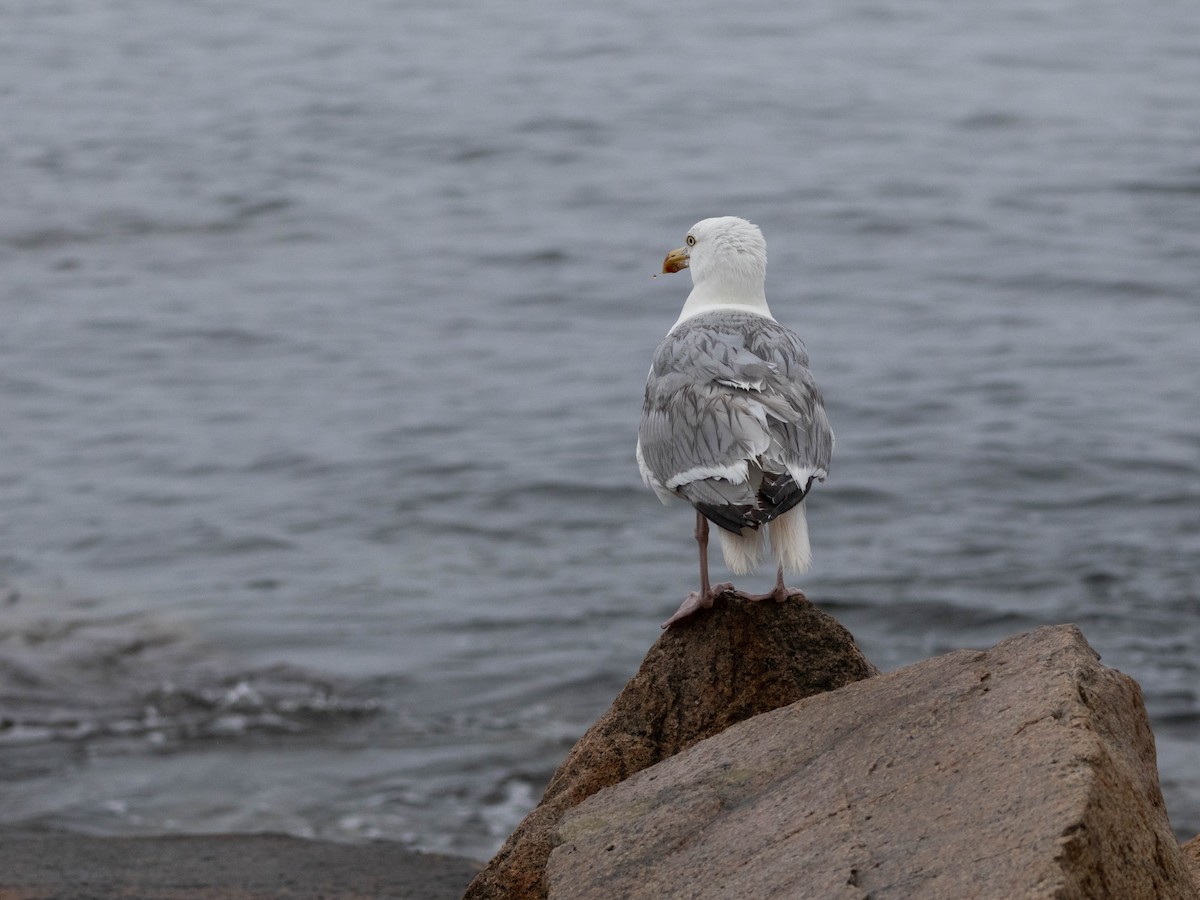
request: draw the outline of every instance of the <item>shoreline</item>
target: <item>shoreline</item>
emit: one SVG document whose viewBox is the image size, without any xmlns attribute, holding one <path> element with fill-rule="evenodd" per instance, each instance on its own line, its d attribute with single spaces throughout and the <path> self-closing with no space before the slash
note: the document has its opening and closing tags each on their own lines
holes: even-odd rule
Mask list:
<svg viewBox="0 0 1200 900">
<path fill-rule="evenodd" d="M 230 833 L 136 837 L 99 837 L 67 832 L 0 827 L 0 900 L 41 900 L 45 898 L 109 898 L 152 897 L 191 900 L 220 897 L 253 900 L 271 898 L 411 898 L 423 900 L 457 900 L 483 864 L 464 858 L 416 852 L 391 842 L 344 844 L 274 833 Z"/>
</svg>

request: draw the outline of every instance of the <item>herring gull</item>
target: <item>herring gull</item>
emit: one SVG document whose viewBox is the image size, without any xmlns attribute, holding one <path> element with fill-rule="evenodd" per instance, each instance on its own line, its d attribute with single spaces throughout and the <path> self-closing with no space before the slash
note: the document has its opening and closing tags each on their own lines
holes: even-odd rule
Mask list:
<svg viewBox="0 0 1200 900">
<path fill-rule="evenodd" d="M 685 245 L 666 255 L 663 273 L 690 269 L 693 285 L 680 316 L 656 350 L 647 382 L 636 453 L 641 477 L 665 505 L 673 498 L 683 498 L 696 509 L 696 539 L 699 546 L 700 590 L 689 594 L 664 628 L 712 604 L 715 596 L 733 585 L 710 585 L 707 561 L 709 522 L 716 524 L 726 565 L 740 576 L 755 569 L 768 542 L 778 569 L 774 590 L 748 598 L 783 600 L 795 593 L 784 586 L 784 572 L 804 573 L 812 565 L 804 502 L 812 483 L 826 479 L 835 440 L 800 337 L 772 317 L 765 296 L 766 243 L 758 226 L 738 217 L 702 219 L 688 231 Z"/>
</svg>

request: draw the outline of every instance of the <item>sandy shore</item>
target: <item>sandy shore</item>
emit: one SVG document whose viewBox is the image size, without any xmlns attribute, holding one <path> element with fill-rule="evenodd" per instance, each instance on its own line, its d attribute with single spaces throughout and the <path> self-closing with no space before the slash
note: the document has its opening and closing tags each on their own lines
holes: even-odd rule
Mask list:
<svg viewBox="0 0 1200 900">
<path fill-rule="evenodd" d="M 0 830 L 0 900 L 85 900 L 89 898 L 130 898 L 264 900 L 271 898 L 410 898 L 414 900 L 457 900 L 481 865 L 467 859 L 416 853 L 389 843 L 346 845 L 271 834 L 231 834 L 137 838 L 91 837 L 71 834 Z"/>
</svg>

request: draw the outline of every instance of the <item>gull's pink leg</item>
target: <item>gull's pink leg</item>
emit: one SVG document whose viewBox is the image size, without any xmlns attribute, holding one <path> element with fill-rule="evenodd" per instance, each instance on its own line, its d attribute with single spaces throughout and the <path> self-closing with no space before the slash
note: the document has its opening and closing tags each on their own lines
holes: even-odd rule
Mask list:
<svg viewBox="0 0 1200 900">
<path fill-rule="evenodd" d="M 781 564 L 777 570 L 777 578 L 774 588 L 767 593 L 754 595 L 744 594 L 744 598 L 755 601 L 773 600 L 777 602 L 782 602 L 794 596 L 806 599 L 802 591 L 793 589 L 788 589 L 785 585 L 783 568 Z"/>
<path fill-rule="evenodd" d="M 661 627 L 665 628 L 703 608 L 710 608 L 713 604 L 716 595 L 732 588 L 732 584 L 726 583 L 711 586 L 709 580 L 707 553 L 709 530 L 708 520 L 698 511 L 695 535 L 699 550 L 700 576 L 700 591 L 691 593 L 686 597 L 677 610 Z"/>
</svg>

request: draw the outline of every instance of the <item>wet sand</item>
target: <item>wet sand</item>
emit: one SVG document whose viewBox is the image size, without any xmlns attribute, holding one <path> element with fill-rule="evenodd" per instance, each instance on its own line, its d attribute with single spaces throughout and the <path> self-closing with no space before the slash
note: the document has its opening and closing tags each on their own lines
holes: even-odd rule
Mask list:
<svg viewBox="0 0 1200 900">
<path fill-rule="evenodd" d="M 468 859 L 416 853 L 389 842 L 349 845 L 270 834 L 231 834 L 134 838 L 81 836 L 76 834 L 4 831 L 0 833 L 0 900 L 20 900 L 136 898 L 254 900 L 272 898 L 411 898 L 415 900 L 458 900 L 481 865 Z"/>
</svg>

